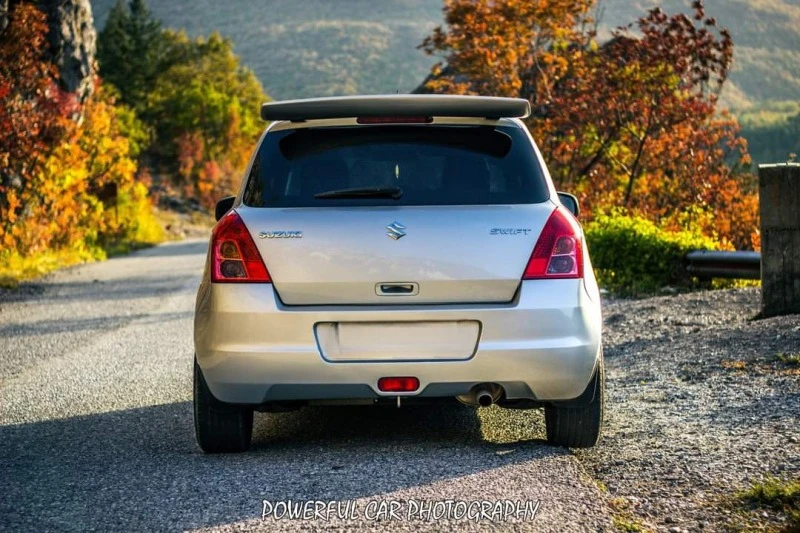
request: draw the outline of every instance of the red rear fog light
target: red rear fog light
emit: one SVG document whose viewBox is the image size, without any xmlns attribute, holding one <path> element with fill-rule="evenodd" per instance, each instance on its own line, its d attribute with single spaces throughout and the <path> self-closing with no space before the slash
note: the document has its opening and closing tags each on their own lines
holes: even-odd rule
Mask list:
<svg viewBox="0 0 800 533">
<path fill-rule="evenodd" d="M 411 392 L 416 391 L 419 387 L 419 379 L 415 377 L 385 377 L 378 380 L 378 389 L 382 392 Z"/>
</svg>

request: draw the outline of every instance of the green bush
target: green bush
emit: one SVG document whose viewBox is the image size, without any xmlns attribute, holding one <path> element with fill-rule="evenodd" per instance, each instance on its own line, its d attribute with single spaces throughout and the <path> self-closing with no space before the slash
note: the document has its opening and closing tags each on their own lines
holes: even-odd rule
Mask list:
<svg viewBox="0 0 800 533">
<path fill-rule="evenodd" d="M 679 285 L 690 285 L 694 282 L 682 266 L 683 258 L 688 251 L 701 249 L 714 250 L 720 247 L 715 240 L 693 231 L 668 231 L 641 217 L 626 215 L 618 212 L 599 215 L 585 226 L 585 232 L 595 271 L 601 286 L 619 295 L 633 296 L 653 293 L 666 286 Z"/>
</svg>

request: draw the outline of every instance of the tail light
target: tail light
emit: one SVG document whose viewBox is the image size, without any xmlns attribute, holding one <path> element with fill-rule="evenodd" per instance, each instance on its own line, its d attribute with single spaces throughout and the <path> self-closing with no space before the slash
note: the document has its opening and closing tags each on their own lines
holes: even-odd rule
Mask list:
<svg viewBox="0 0 800 533">
<path fill-rule="evenodd" d="M 581 246 L 580 229 L 577 220 L 562 207 L 558 207 L 550 216 L 535 246 L 523 275 L 523 280 L 538 279 L 567 279 L 583 277 L 583 258 Z"/>
<path fill-rule="evenodd" d="M 211 281 L 218 283 L 270 283 L 271 279 L 257 248 L 245 225 L 236 211 L 231 211 L 217 223 L 212 232 L 211 247 Z"/>
<path fill-rule="evenodd" d="M 379 379 L 378 384 L 378 389 L 382 392 L 412 392 L 417 390 L 420 384 L 419 379 L 415 377 L 384 377 Z"/>
</svg>

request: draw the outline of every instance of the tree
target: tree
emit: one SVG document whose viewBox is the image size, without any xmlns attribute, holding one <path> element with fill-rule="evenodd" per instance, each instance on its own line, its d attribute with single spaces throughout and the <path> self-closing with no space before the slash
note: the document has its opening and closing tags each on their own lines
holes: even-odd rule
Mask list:
<svg viewBox="0 0 800 533">
<path fill-rule="evenodd" d="M 100 36 L 99 55 L 101 77 L 118 89 L 120 100 L 134 109 L 133 115 L 125 108 L 117 109 L 122 129 L 131 134 L 134 152 L 141 152 L 140 159 L 155 168 L 159 188 L 169 188 L 169 182 L 178 188 L 178 194 L 196 198 L 210 207 L 218 196 L 232 190 L 235 181 L 247 163 L 253 143 L 261 132 L 260 105 L 268 98 L 253 72 L 241 66 L 230 41 L 215 33 L 207 38 L 189 39 L 185 33 L 165 30 L 149 11 L 144 0 L 131 0 L 127 6 L 120 0 L 111 11 L 105 28 Z"/>
<path fill-rule="evenodd" d="M 260 105 L 268 99 L 253 72 L 241 66 L 230 41 L 215 33 L 208 37 L 191 40 L 183 33 L 166 32 L 166 37 L 174 63 L 158 77 L 141 117 L 155 128 L 156 137 L 151 151 L 175 177 L 175 183 L 181 186 L 187 195 L 197 198 L 206 205 L 213 205 L 218 196 L 232 190 L 248 160 L 254 143 L 264 126 L 260 118 Z"/>
<path fill-rule="evenodd" d="M 596 165 L 603 162 L 613 165 L 623 176 L 624 205 L 632 205 L 634 186 L 646 168 L 653 144 L 661 134 L 668 136 L 678 125 L 688 121 L 700 124 L 713 118 L 719 92 L 727 77 L 732 58 L 733 45 L 727 30 L 721 30 L 719 40 L 709 29 L 715 28 L 716 22 L 706 17 L 701 3 L 695 3 L 695 20 L 702 22 L 701 28 L 696 28 L 691 19 L 683 14 L 668 16 L 657 7 L 636 23 L 641 37 L 632 36 L 628 28 L 616 30 L 612 40 L 598 49 L 573 58 L 571 70 L 560 82 L 550 101 L 544 123 L 555 136 L 549 136 L 545 151 L 562 141 L 564 130 L 577 137 L 570 149 L 571 156 L 568 161 L 560 161 L 559 169 L 565 182 L 571 185 L 587 179 Z M 581 126 L 589 117 L 599 129 L 588 132 L 589 138 L 582 138 L 587 132 Z M 612 147 L 625 147 L 613 154 L 608 151 Z M 594 142 L 599 132 L 599 142 Z"/>
<path fill-rule="evenodd" d="M 146 188 L 134 179 L 136 168 L 112 98 L 100 86 L 83 102 L 59 88 L 56 82 L 57 72 L 48 57 L 45 15 L 31 4 L 24 2 L 12 7 L 7 28 L 0 33 L 0 279 L 10 271 L 16 276 L 20 270 L 42 271 L 39 261 L 49 256 L 51 269 L 76 261 L 104 256 L 106 249 L 142 242 L 157 242 L 161 237 L 161 230 L 152 216 Z"/>
<path fill-rule="evenodd" d="M 242 135 L 252 138 L 258 135 L 261 129 L 260 106 L 267 98 L 252 71 L 241 66 L 230 41 L 215 33 L 207 39 L 199 38 L 191 41 L 184 33 L 167 33 L 171 55 L 182 58 L 159 76 L 152 91 L 148 96 L 147 109 L 141 116 L 155 126 L 159 145 L 166 150 L 171 150 L 170 141 L 189 131 L 197 131 L 202 135 L 205 151 L 214 157 L 227 150 L 231 136 Z"/>
<path fill-rule="evenodd" d="M 630 26 L 616 30 L 609 42 L 598 44 L 589 13 L 594 1 L 546 0 L 539 2 L 475 0 L 445 0 L 445 28 L 439 26 L 421 46 L 429 53 L 444 55 L 448 67 L 436 66 L 426 85 L 432 91 L 524 97 L 531 102 L 533 114 L 527 123 L 540 145 L 558 187 L 577 193 L 590 212 L 621 205 L 669 227 L 702 222 L 709 233 L 716 232 L 732 246 L 753 247 L 754 226 L 744 228 L 735 218 L 754 224 L 755 218 L 751 179 L 743 170 L 749 162 L 744 141 L 738 135 L 738 127 L 731 117 L 717 114 L 716 103 L 732 63 L 733 44 L 729 33 L 706 15 L 702 0 L 693 1 L 692 17 L 682 14 L 669 16 L 657 7 Z M 732 211 L 738 208 L 751 210 L 744 214 Z M 738 203 L 732 197 L 747 198 Z"/>
<path fill-rule="evenodd" d="M 110 12 L 106 25 L 99 35 L 98 44 L 98 59 L 101 75 L 105 81 L 113 85 L 119 90 L 122 102 L 141 112 L 146 106 L 147 96 L 152 90 L 160 73 L 168 67 L 168 50 L 160 22 L 153 17 L 144 0 L 131 0 L 127 7 L 122 0 L 118 0 Z"/>
<path fill-rule="evenodd" d="M 434 29 L 433 33 L 419 46 L 429 54 L 443 55 L 453 75 L 440 76 L 443 65 L 439 63 L 433 67 L 434 78 L 428 83 L 428 88 L 435 92 L 505 96 L 527 95 L 536 90 L 547 92 L 546 84 L 530 85 L 530 74 L 537 71 L 542 79 L 555 79 L 569 66 L 562 52 L 575 43 L 583 43 L 594 32 L 586 30 L 592 26 L 592 19 L 588 14 L 595 0 L 544 0 L 533 2 L 526 0 L 445 0 L 444 9 L 446 29 L 441 26 Z"/>
<path fill-rule="evenodd" d="M 39 172 L 44 160 L 51 154 L 53 147 L 71 126 L 66 117 L 65 98 L 55 82 L 56 70 L 46 59 L 46 38 L 47 28 L 45 15 L 30 4 L 18 4 L 11 8 L 7 26 L 0 36 L 0 243 L 9 248 L 16 246 L 24 229 L 17 221 L 31 203 L 41 203 L 43 192 L 36 187 L 33 177 Z"/>
</svg>

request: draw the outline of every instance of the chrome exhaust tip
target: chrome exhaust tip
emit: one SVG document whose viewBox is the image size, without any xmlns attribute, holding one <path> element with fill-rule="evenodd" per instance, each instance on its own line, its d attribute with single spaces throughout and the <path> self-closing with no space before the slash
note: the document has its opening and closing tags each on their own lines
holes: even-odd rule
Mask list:
<svg viewBox="0 0 800 533">
<path fill-rule="evenodd" d="M 491 383 L 487 384 L 485 383 L 474 386 L 468 394 L 457 396 L 458 400 L 465 405 L 483 407 L 489 407 L 501 399 L 504 392 L 503 388 L 499 385 Z"/>
<path fill-rule="evenodd" d="M 485 390 L 480 390 L 476 395 L 476 400 L 478 405 L 482 407 L 490 407 L 495 401 L 492 395 L 489 391 Z"/>
</svg>

